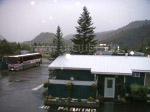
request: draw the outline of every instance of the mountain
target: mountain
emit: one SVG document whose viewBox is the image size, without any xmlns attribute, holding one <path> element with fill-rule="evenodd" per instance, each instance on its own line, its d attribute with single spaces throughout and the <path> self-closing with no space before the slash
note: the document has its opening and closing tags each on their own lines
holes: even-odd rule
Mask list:
<svg viewBox="0 0 150 112">
<path fill-rule="evenodd" d="M 121 30 L 131 29 L 140 27 L 146 24 L 150 24 L 150 20 L 145 20 L 141 21 L 136 21 L 132 22 L 120 29 Z"/>
<path fill-rule="evenodd" d="M 150 40 L 150 20 L 146 20 L 144 21 L 136 21 L 132 22 L 125 26 L 116 30 L 107 31 L 105 32 L 101 32 L 95 33 L 97 42 L 97 44 L 104 43 L 109 44 L 114 43 L 112 44 L 117 44 L 121 46 L 126 46 L 126 45 L 132 48 L 136 47 L 142 44 L 142 42 L 147 42 L 145 41 Z M 42 44 L 52 44 L 54 37 L 55 39 L 55 34 L 47 32 L 45 33 L 41 33 L 33 39 L 34 40 L 23 42 L 26 44 L 35 44 L 33 43 Z M 63 40 L 66 44 L 70 44 L 71 42 L 71 40 L 74 36 L 74 34 L 71 34 L 64 37 L 63 36 Z"/>
<path fill-rule="evenodd" d="M 147 20 L 143 21 L 136 21 L 132 22 L 125 26 L 116 30 L 109 31 L 100 33 L 96 33 L 96 38 L 98 41 L 98 43 L 104 42 L 103 41 L 111 38 L 115 36 L 123 31 L 131 29 L 135 29 L 140 27 L 144 25 L 145 24 L 150 24 L 150 20 Z"/>
<path fill-rule="evenodd" d="M 34 38 L 34 39 L 30 41 L 26 41 L 22 43 L 24 44 L 28 44 L 33 45 L 34 43 L 39 44 L 51 45 L 52 44 L 54 39 L 56 38 L 54 33 L 44 32 L 41 33 Z M 62 39 L 64 43 L 68 44 L 70 41 L 66 40 L 64 38 Z"/>
<path fill-rule="evenodd" d="M 0 36 L 0 40 L 4 40 L 5 39 L 1 34 Z"/>
<path fill-rule="evenodd" d="M 111 43 L 120 45 L 121 47 L 125 46 L 129 46 L 131 48 L 136 48 L 142 45 L 143 44 L 148 43 L 146 42 L 150 41 L 150 24 L 145 24 L 141 26 L 136 28 L 129 29 L 123 30 L 119 32 L 111 37 L 105 40 L 104 40 L 100 42 L 109 44 Z"/>
<path fill-rule="evenodd" d="M 67 35 L 64 37 L 63 38 L 69 41 L 74 37 L 74 34 L 70 34 L 68 35 Z"/>
<path fill-rule="evenodd" d="M 22 43 L 27 44 L 35 44 L 33 43 L 40 44 L 44 44 L 42 43 L 47 44 L 52 44 L 53 42 L 54 37 L 55 39 L 55 34 L 47 32 L 43 33 L 41 33 L 34 38 L 33 40 L 24 42 Z"/>
<path fill-rule="evenodd" d="M 150 20 L 147 20 L 143 21 L 136 21 L 132 22 L 125 26 L 116 30 L 107 31 L 105 32 L 95 33 L 96 37 L 94 38 L 97 40 L 97 44 L 104 43 L 111 44 L 109 43 L 117 44 L 123 46 L 122 44 L 127 45 L 129 45 L 129 47 L 137 46 L 137 43 L 140 43 L 141 45 L 142 39 L 140 38 L 144 38 L 144 42 L 145 41 L 150 38 L 150 37 L 148 38 L 149 37 L 144 37 L 144 34 L 148 34 L 146 33 L 150 32 L 149 26 L 150 24 Z M 66 40 L 69 40 L 73 38 L 73 35 L 68 35 L 64 37 Z M 147 30 L 144 30 L 144 28 L 147 28 Z M 138 33 L 141 32 L 141 34 Z"/>
<path fill-rule="evenodd" d="M 112 36 L 110 35 L 113 35 L 114 31 L 105 31 L 107 32 L 93 33 L 97 36 L 95 38 L 97 39 L 95 40 L 101 41 L 106 39 Z M 71 34 L 66 36 L 63 38 L 69 41 L 71 41 L 72 38 L 74 38 L 74 34 Z"/>
</svg>

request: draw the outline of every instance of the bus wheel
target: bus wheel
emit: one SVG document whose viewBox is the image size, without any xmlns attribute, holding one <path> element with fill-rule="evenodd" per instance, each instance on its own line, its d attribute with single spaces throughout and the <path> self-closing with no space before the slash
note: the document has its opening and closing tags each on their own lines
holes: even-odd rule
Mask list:
<svg viewBox="0 0 150 112">
<path fill-rule="evenodd" d="M 36 63 L 36 67 L 40 66 L 40 63 Z"/>
</svg>

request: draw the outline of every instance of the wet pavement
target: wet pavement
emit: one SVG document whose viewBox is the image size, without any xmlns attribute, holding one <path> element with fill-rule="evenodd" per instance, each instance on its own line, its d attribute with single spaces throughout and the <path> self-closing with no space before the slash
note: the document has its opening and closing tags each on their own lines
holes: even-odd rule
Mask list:
<svg viewBox="0 0 150 112">
<path fill-rule="evenodd" d="M 39 67 L 32 68 L 21 71 L 15 72 L 4 71 L 1 76 L 0 79 L 0 112 L 49 112 L 68 112 L 65 110 L 61 110 L 53 109 L 43 105 L 44 104 L 43 97 L 42 95 L 45 90 L 42 86 L 43 82 L 47 81 L 48 79 L 48 66 L 50 62 L 48 60 L 44 60 L 42 65 Z M 105 104 L 101 104 L 99 110 L 96 111 L 100 112 L 150 112 L 150 105 L 138 104 L 119 104 L 107 103 Z"/>
<path fill-rule="evenodd" d="M 32 68 L 21 71 L 15 72 L 3 71 L 5 72 L 1 73 L 0 84 L 0 112 L 45 112 L 48 111 L 44 108 L 40 108 L 42 107 L 44 103 L 42 94 L 45 89 L 41 86 L 43 82 L 48 80 L 48 66 L 50 62 L 45 60 L 44 60 L 43 64 L 39 67 Z"/>
</svg>

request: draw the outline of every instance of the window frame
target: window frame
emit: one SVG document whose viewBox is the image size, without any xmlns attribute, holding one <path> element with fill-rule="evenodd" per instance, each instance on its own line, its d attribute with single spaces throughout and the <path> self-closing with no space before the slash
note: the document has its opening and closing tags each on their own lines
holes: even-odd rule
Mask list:
<svg viewBox="0 0 150 112">
<path fill-rule="evenodd" d="M 133 73 L 133 77 L 138 78 L 140 78 L 141 75 L 139 74 L 141 73 L 135 72 Z"/>
</svg>

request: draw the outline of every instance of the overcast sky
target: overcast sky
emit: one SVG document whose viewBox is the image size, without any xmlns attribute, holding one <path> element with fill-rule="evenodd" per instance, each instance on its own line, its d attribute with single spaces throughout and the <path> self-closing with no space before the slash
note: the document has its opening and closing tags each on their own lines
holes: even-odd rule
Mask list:
<svg viewBox="0 0 150 112">
<path fill-rule="evenodd" d="M 138 20 L 141 20 L 150 19 L 150 0 L 0 0 L 0 34 L 10 41 L 18 41 L 20 42 L 33 39 L 37 35 L 42 32 L 50 32 L 55 33 L 58 25 L 62 28 L 63 34 L 66 35 L 71 34 L 76 32 L 75 26 L 77 26 L 77 21 L 82 11 L 83 6 L 87 6 L 88 9 L 92 18 L 95 28 L 96 26 L 95 32 L 100 32 L 104 31 L 113 30 L 126 25 L 130 22 Z"/>
</svg>

